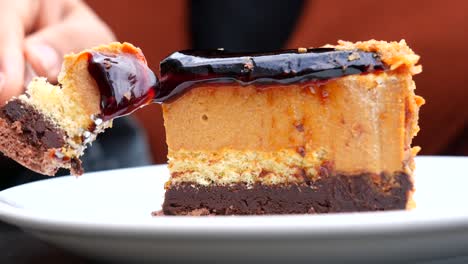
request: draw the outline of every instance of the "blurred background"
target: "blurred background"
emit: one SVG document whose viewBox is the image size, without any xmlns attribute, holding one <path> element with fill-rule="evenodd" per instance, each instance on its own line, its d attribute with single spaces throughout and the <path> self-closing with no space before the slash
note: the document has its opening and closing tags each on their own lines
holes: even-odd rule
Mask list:
<svg viewBox="0 0 468 264">
<path fill-rule="evenodd" d="M 379 1 L 336 1 L 330 0 L 292 1 L 271 1 L 259 0 L 255 1 L 235 0 L 216 1 L 198 0 L 187 1 L 181 0 L 163 1 L 141 0 L 127 0 L 107 1 L 90 0 L 86 1 L 111 28 L 117 36 L 118 40 L 131 42 L 142 48 L 152 69 L 158 73 L 160 61 L 174 51 L 189 48 L 223 48 L 248 50 L 320 46 L 326 43 L 335 43 L 339 39 L 354 41 L 373 39 L 384 40 L 396 40 L 405 39 L 413 50 L 422 57 L 423 73 L 416 76 L 417 93 L 425 98 L 427 102 L 422 109 L 420 117 L 421 131 L 413 143 L 422 146 L 422 154 L 441 155 L 468 155 L 468 94 L 466 64 L 468 57 L 468 45 L 467 20 L 468 1 L 412 1 L 396 0 L 383 2 Z M 144 127 L 151 145 L 153 163 L 166 163 L 166 149 L 161 109 L 159 105 L 155 104 L 137 112 L 136 116 Z"/>
</svg>

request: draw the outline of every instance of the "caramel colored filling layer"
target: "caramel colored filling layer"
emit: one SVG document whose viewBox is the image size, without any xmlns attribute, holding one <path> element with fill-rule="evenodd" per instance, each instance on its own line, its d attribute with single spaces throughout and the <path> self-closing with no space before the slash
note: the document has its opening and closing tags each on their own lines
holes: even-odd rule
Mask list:
<svg viewBox="0 0 468 264">
<path fill-rule="evenodd" d="M 233 83 L 221 84 L 201 84 L 170 104 L 164 104 L 163 107 L 169 153 L 169 166 L 173 175 L 189 174 L 207 176 L 203 166 L 214 175 L 220 172 L 207 165 L 206 157 L 218 153 L 238 153 L 240 159 L 243 153 L 255 153 L 259 157 L 263 155 L 273 157 L 279 153 L 296 153 L 287 156 L 291 159 L 297 159 L 299 164 L 308 164 L 312 167 L 318 166 L 324 161 L 332 163 L 334 170 L 343 173 L 374 173 L 403 171 L 411 174 L 413 153 L 410 148 L 411 139 L 418 132 L 417 121 L 419 106 L 422 101 L 414 93 L 414 83 L 408 70 L 401 68 L 394 71 L 363 75 L 353 75 L 322 83 L 302 83 L 286 85 L 242 86 Z M 278 168 L 286 167 L 295 168 L 287 160 L 276 157 Z M 224 167 L 224 175 L 228 175 L 233 171 L 242 171 L 242 162 L 238 166 Z M 233 157 L 228 155 L 216 162 L 233 163 Z M 281 169 L 277 171 L 259 168 L 280 175 L 285 175 Z M 198 177 L 184 179 L 192 181 Z M 255 159 L 249 160 L 255 163 Z"/>
</svg>

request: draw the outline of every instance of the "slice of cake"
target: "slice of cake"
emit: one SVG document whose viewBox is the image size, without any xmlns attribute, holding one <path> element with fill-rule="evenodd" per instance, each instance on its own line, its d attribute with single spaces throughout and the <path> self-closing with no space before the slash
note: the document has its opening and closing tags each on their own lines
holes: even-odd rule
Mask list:
<svg viewBox="0 0 468 264">
<path fill-rule="evenodd" d="M 373 41 L 355 43 L 341 42 L 337 45 L 314 49 L 303 48 L 263 54 L 234 54 L 221 50 L 205 52 L 195 51 L 175 52 L 161 63 L 161 81 L 155 100 L 162 102 L 167 140 L 170 179 L 167 183 L 163 212 L 167 215 L 201 215 L 322 213 L 403 209 L 412 207 L 414 157 L 419 148 L 410 146 L 412 139 L 418 131 L 418 111 L 424 100 L 414 94 L 415 85 L 411 77 L 422 70 L 417 64 L 419 57 L 403 42 Z"/>
<path fill-rule="evenodd" d="M 141 50 L 128 43 L 112 43 L 78 53 L 65 56 L 61 72 L 58 78 L 60 85 L 53 85 L 47 82 L 45 78 L 36 78 L 29 84 L 25 94 L 10 100 L 0 110 L 0 151 L 6 155 L 32 170 L 47 175 L 54 175 L 60 167 L 70 169 L 72 173 L 78 175 L 82 173 L 81 163 L 79 159 L 87 145 L 93 141 L 98 133 L 111 126 L 113 118 L 127 114 L 140 107 L 152 101 L 157 80 L 152 72 L 148 67 Z"/>
</svg>

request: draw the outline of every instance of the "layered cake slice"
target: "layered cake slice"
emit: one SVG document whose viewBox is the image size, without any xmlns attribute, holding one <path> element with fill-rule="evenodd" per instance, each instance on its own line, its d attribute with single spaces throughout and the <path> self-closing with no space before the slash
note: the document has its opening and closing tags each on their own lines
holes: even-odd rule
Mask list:
<svg viewBox="0 0 468 264">
<path fill-rule="evenodd" d="M 10 100 L 0 110 L 0 151 L 23 165 L 36 172 L 48 175 L 54 175 L 59 168 L 70 169 L 72 173 L 77 175 L 82 173 L 81 163 L 79 159 L 87 145 L 93 141 L 98 133 L 111 126 L 113 118 L 127 114 L 140 107 L 152 101 L 154 94 L 154 88 L 157 84 L 157 79 L 148 67 L 141 50 L 128 43 L 113 43 L 65 56 L 61 72 L 58 78 L 59 85 L 53 85 L 47 82 L 45 78 L 36 78 L 29 84 L 25 94 Z"/>
<path fill-rule="evenodd" d="M 419 57 L 403 42 L 366 41 L 357 43 L 341 42 L 335 46 L 329 45 L 324 48 L 288 50 L 271 53 L 234 54 L 222 50 L 210 51 L 183 51 L 174 53 L 161 63 L 161 81 L 156 96 L 157 101 L 162 102 L 167 140 L 170 179 L 167 183 L 163 212 L 167 215 L 201 215 L 322 213 L 403 209 L 412 207 L 414 157 L 419 147 L 411 148 L 411 141 L 418 131 L 418 109 L 425 101 L 414 94 L 415 85 L 411 77 L 422 70 L 417 64 Z"/>
</svg>

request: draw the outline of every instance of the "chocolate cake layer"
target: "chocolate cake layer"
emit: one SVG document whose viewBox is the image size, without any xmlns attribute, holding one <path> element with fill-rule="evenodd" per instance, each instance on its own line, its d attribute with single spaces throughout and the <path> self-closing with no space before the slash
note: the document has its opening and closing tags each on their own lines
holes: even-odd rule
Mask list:
<svg viewBox="0 0 468 264">
<path fill-rule="evenodd" d="M 54 175 L 60 167 L 64 167 L 69 168 L 74 174 L 78 175 L 83 173 L 81 162 L 78 158 L 69 158 L 60 156 L 57 151 L 66 144 L 65 139 L 66 133 L 30 105 L 18 99 L 13 99 L 0 109 L 0 150 L 7 156 L 13 159 L 32 170 L 47 175 Z"/>
<path fill-rule="evenodd" d="M 0 109 L 0 118 L 5 119 L 8 123 L 12 125 L 12 129 L 20 129 L 24 140 L 30 144 L 42 150 L 53 148 L 59 148 L 65 144 L 65 132 L 59 128 L 50 121 L 45 118 L 42 114 L 38 112 L 31 106 L 22 102 L 21 100 L 17 99 L 8 102 L 4 107 Z M 18 122 L 19 124 L 13 127 L 14 122 Z"/>
<path fill-rule="evenodd" d="M 302 184 L 282 185 L 267 185 L 257 184 L 250 186 L 243 184 L 238 184 L 227 186 L 205 186 L 187 183 L 172 186 L 166 192 L 162 212 L 166 215 L 205 215 L 209 214 L 220 215 L 278 214 L 293 214 L 316 213 L 371 211 L 405 209 L 409 193 L 413 188 L 410 178 L 406 173 L 397 173 L 392 175 L 382 174 L 339 175 L 326 177 L 316 181 Z"/>
</svg>

